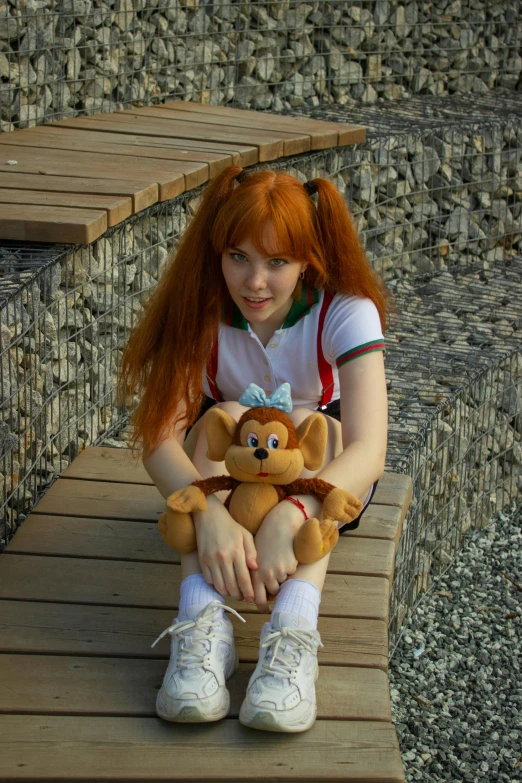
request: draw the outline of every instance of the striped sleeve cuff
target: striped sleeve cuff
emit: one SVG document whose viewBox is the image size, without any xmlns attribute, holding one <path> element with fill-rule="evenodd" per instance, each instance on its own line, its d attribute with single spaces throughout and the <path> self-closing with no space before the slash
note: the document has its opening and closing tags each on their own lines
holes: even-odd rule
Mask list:
<svg viewBox="0 0 522 783">
<path fill-rule="evenodd" d="M 346 363 L 362 355 L 375 351 L 386 351 L 385 344 L 383 340 L 369 342 L 356 347 L 340 355 L 336 360 L 337 369 Z"/>
</svg>

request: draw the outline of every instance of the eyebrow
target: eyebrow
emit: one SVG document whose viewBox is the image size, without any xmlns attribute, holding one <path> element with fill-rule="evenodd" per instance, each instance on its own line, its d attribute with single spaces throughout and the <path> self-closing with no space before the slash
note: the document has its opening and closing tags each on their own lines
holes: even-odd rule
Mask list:
<svg viewBox="0 0 522 783">
<path fill-rule="evenodd" d="M 277 258 L 286 258 L 287 254 L 283 253 L 275 253 L 265 257 L 272 259 Z M 247 252 L 238 247 L 234 247 L 234 246 L 229 248 L 229 250 L 234 251 L 236 251 L 246 256 L 249 256 Z"/>
</svg>

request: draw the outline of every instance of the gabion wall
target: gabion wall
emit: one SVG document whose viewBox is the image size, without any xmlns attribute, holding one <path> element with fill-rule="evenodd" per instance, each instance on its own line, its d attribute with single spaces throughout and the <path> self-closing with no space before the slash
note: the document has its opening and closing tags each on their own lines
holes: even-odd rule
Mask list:
<svg viewBox="0 0 522 783">
<path fill-rule="evenodd" d="M 387 336 L 387 376 L 389 384 L 390 432 L 387 468 L 413 476 L 414 498 L 399 550 L 392 600 L 391 641 L 395 638 L 405 612 L 431 584 L 432 577 L 451 560 L 469 526 L 480 525 L 521 488 L 522 310 L 521 127 L 516 117 L 505 120 L 447 124 L 437 129 L 379 130 L 357 149 L 341 148 L 280 161 L 276 165 L 304 180 L 327 174 L 346 195 L 370 257 L 395 294 L 399 314 Z M 198 203 L 198 190 L 135 215 L 88 247 L 59 248 L 37 273 L 16 243 L 4 243 L 0 256 L 3 271 L 4 305 L 0 310 L 2 420 L 0 424 L 0 452 L 3 492 L 1 540 L 7 542 L 39 493 L 84 448 L 124 425 L 129 412 L 117 408 L 114 393 L 122 347 L 145 298 L 164 270 L 171 251 Z"/>
<path fill-rule="evenodd" d="M 397 100 L 411 95 L 482 94 L 498 89 L 519 90 L 522 69 L 520 21 L 521 0 L 372 0 L 304 2 L 289 0 L 267 3 L 239 0 L 29 0 L 5 0 L 0 7 L 0 83 L 1 129 L 6 130 L 72 116 L 159 102 L 167 97 L 275 111 L 335 102 L 372 104 L 380 100 Z"/>
</svg>

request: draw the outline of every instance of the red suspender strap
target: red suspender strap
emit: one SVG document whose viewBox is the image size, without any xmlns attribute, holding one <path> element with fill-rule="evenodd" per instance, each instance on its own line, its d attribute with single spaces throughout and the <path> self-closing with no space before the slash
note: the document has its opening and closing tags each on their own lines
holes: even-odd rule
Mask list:
<svg viewBox="0 0 522 783">
<path fill-rule="evenodd" d="M 317 337 L 317 354 L 318 366 L 322 390 L 322 396 L 319 405 L 321 407 L 326 406 L 332 399 L 334 388 L 334 380 L 332 367 L 324 356 L 322 344 L 322 339 L 325 317 L 334 295 L 325 290 L 319 318 Z"/>
<path fill-rule="evenodd" d="M 213 399 L 219 402 L 223 401 L 222 396 L 217 386 L 216 380 L 218 368 L 218 340 L 216 336 L 213 344 L 210 357 L 207 366 L 207 379 Z"/>
</svg>

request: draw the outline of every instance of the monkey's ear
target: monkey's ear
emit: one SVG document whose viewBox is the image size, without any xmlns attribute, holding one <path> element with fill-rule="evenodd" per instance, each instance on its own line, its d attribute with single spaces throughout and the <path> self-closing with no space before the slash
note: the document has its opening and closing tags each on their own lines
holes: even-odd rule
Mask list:
<svg viewBox="0 0 522 783">
<path fill-rule="evenodd" d="M 226 452 L 230 446 L 236 430 L 237 422 L 228 414 L 218 408 L 212 408 L 207 412 L 205 425 L 207 441 L 208 446 L 206 455 L 209 460 L 220 462 L 224 460 Z"/>
<path fill-rule="evenodd" d="M 296 432 L 300 448 L 304 458 L 304 467 L 310 470 L 317 470 L 322 466 L 325 455 L 328 433 L 328 426 L 326 420 L 322 414 L 318 413 L 314 413 L 309 416 L 296 428 Z"/>
</svg>

